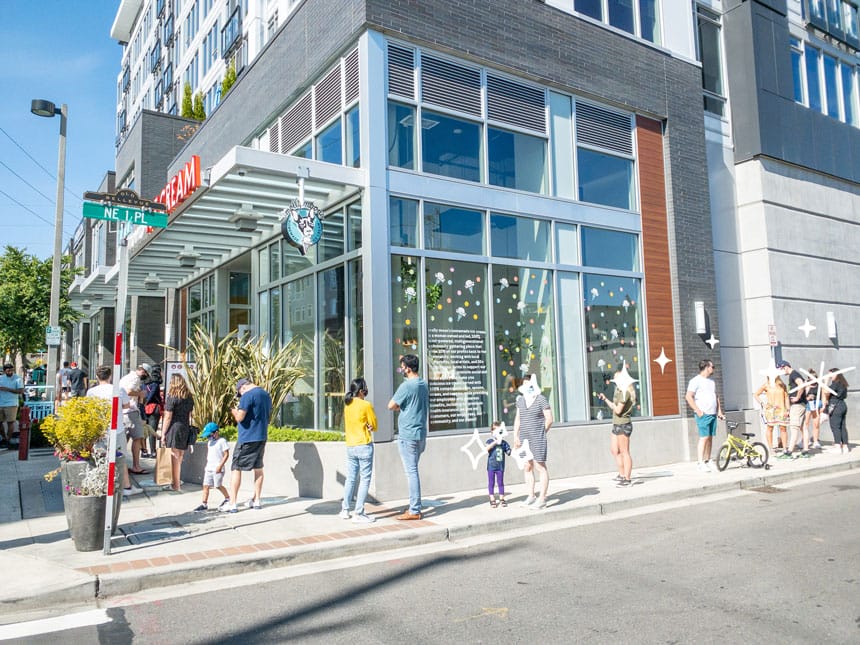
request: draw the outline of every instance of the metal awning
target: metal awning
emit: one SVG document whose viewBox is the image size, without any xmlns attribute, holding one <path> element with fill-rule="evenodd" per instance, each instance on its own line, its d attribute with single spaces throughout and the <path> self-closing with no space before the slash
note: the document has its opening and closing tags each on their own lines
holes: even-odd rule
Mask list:
<svg viewBox="0 0 860 645">
<path fill-rule="evenodd" d="M 279 213 L 298 197 L 298 177 L 304 176 L 304 196 L 325 213 L 360 193 L 366 183 L 366 175 L 364 170 L 237 146 L 233 148 L 215 165 L 203 171 L 202 186 L 171 214 L 168 227 L 148 233 L 140 226 L 129 238 L 129 293 L 156 295 L 165 289 L 184 286 L 212 269 L 240 256 L 259 243 L 280 233 Z M 107 283 L 116 285 L 117 266 L 106 275 Z"/>
</svg>

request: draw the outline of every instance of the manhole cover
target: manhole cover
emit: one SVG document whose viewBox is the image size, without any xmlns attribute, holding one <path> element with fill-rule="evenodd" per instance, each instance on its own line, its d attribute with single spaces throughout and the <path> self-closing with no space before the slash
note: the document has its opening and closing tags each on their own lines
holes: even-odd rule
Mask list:
<svg viewBox="0 0 860 645">
<path fill-rule="evenodd" d="M 748 489 L 755 492 L 766 493 L 777 493 L 786 492 L 785 489 L 778 488 L 770 485 Z"/>
</svg>

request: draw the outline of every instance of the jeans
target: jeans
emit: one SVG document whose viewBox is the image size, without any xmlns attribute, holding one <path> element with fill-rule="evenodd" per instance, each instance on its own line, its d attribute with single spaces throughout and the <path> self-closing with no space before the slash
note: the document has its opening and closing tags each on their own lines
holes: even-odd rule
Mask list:
<svg viewBox="0 0 860 645">
<path fill-rule="evenodd" d="M 419 459 L 426 446 L 426 439 L 416 440 L 408 440 L 400 439 L 398 442 L 399 450 L 405 473 L 409 489 L 409 512 L 416 514 L 422 512 L 420 482 L 418 468 Z"/>
<path fill-rule="evenodd" d="M 356 497 L 355 510 L 356 514 L 364 514 L 364 505 L 367 497 L 371 479 L 373 463 L 374 449 L 373 443 L 347 447 L 346 478 L 344 490 L 344 496 L 342 506 L 343 510 L 349 511 L 350 504 L 355 490 L 356 482 L 360 474 L 360 480 Z"/>
</svg>

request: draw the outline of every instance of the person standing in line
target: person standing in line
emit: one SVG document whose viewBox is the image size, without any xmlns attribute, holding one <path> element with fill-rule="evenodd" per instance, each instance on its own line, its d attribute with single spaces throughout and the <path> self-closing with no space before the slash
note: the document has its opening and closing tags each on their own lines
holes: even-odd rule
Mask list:
<svg viewBox="0 0 860 645">
<path fill-rule="evenodd" d="M 636 393 L 632 381 L 623 389 L 616 383 L 612 401 L 608 400 L 605 394 L 601 393 L 597 396 L 613 411 L 613 423 L 611 431 L 611 452 L 617 463 L 618 473 L 616 477 L 617 487 L 627 487 L 631 485 L 632 463 L 632 458 L 629 451 L 630 439 L 633 429 L 631 418 L 636 404 Z M 616 371 L 615 378 L 624 372 L 624 364 Z"/>
<path fill-rule="evenodd" d="M 131 402 L 125 414 L 124 421 L 127 437 L 131 441 L 131 449 L 133 462 L 130 473 L 140 475 L 149 473 L 141 468 L 140 459 L 144 443 L 144 433 L 141 409 L 141 402 L 144 387 L 143 382 L 148 378 L 152 368 L 148 363 L 142 363 L 133 371 L 121 378 L 120 385 L 127 393 Z"/>
<path fill-rule="evenodd" d="M 194 406 L 194 401 L 185 379 L 179 374 L 174 374 L 171 378 L 167 391 L 163 421 L 164 435 L 163 441 L 171 450 L 172 481 L 171 491 L 175 493 L 181 493 L 181 482 L 180 478 L 181 466 L 185 452 L 188 448 L 191 434 L 191 418 Z"/>
<path fill-rule="evenodd" d="M 157 433 L 163 410 L 163 398 L 161 390 L 162 378 L 160 367 L 156 364 L 153 368 L 148 379 L 144 382 L 143 407 L 144 412 L 143 421 L 153 430 L 149 437 L 149 452 L 141 455 L 155 458 L 156 454 Z"/>
<path fill-rule="evenodd" d="M 526 463 L 524 469 L 524 477 L 528 495 L 523 505 L 537 509 L 545 509 L 547 504 L 546 500 L 549 482 L 549 476 L 546 464 L 547 456 L 547 435 L 554 420 L 551 408 L 546 398 L 541 392 L 536 376 L 532 373 L 519 388 L 520 395 L 516 398 L 516 413 L 514 423 L 514 449 L 518 450 L 522 444 L 522 440 L 527 440 L 533 458 Z M 535 498 L 535 469 L 540 474 L 540 496 Z"/>
<path fill-rule="evenodd" d="M 785 385 L 781 378 L 776 377 L 772 380 L 767 379 L 763 385 L 754 392 L 754 396 L 758 401 L 763 394 L 767 400 L 759 401 L 763 407 L 767 446 L 776 448 L 773 444 L 773 429 L 777 425 L 779 440 L 784 450 L 788 443 L 787 425 L 789 418 L 789 396 Z"/>
<path fill-rule="evenodd" d="M 70 397 L 79 397 L 87 395 L 88 379 L 86 373 L 78 367 L 77 362 L 72 362 L 68 376 L 70 388 Z"/>
<path fill-rule="evenodd" d="M 231 465 L 231 478 L 230 503 L 219 510 L 234 513 L 238 511 L 237 502 L 241 481 L 241 472 L 254 471 L 254 495 L 247 503 L 248 509 L 261 509 L 262 489 L 264 474 L 263 460 L 268 434 L 268 426 L 272 410 L 272 399 L 268 392 L 245 377 L 237 381 L 236 390 L 239 401 L 231 411 L 233 417 L 237 422 L 238 435 Z"/>
<path fill-rule="evenodd" d="M 203 512 L 209 510 L 208 503 L 210 488 L 217 488 L 224 498 L 218 508 L 227 506 L 230 502 L 229 492 L 223 485 L 226 463 L 229 457 L 229 447 L 227 441 L 220 435 L 218 425 L 214 422 L 209 422 L 203 429 L 200 438 L 207 441 L 207 459 L 204 472 L 201 503 L 195 508 L 193 512 Z"/>
<path fill-rule="evenodd" d="M 819 393 L 819 386 L 817 382 L 813 382 L 807 386 L 806 397 L 806 413 L 803 431 L 804 436 L 808 438 L 808 442 L 809 448 L 821 449 L 820 438 L 820 422 L 821 424 L 820 412 L 824 405 L 823 399 Z M 807 370 L 810 377 L 818 377 L 817 373 L 812 367 Z"/>
<path fill-rule="evenodd" d="M 808 435 L 804 423 L 804 419 L 806 412 L 806 393 L 805 380 L 799 372 L 793 369 L 788 361 L 782 360 L 777 363 L 777 368 L 782 369 L 784 374 L 788 374 L 789 410 L 789 425 L 790 431 L 789 442 L 784 453 L 776 458 L 781 459 L 797 458 L 797 456 L 808 457 Z M 792 452 L 801 436 L 803 436 L 802 451 L 800 455 L 793 455 Z"/>
<path fill-rule="evenodd" d="M 399 411 L 398 422 L 398 446 L 409 489 L 409 507 L 395 519 L 408 521 L 422 519 L 422 511 L 419 465 L 420 456 L 425 451 L 429 408 L 429 391 L 427 383 L 419 374 L 419 359 L 416 355 L 406 354 L 400 359 L 400 367 L 405 379 L 397 389 L 387 406 L 389 410 Z"/>
<path fill-rule="evenodd" d="M 849 454 L 849 442 L 846 424 L 847 406 L 846 401 L 848 390 L 848 383 L 843 374 L 837 374 L 829 378 L 829 387 L 835 394 L 825 391 L 827 398 L 827 408 L 829 412 L 829 421 L 834 440 L 834 449 L 838 446 L 841 454 Z M 838 368 L 831 368 L 830 373 L 838 372 Z"/>
<path fill-rule="evenodd" d="M 69 382 L 69 373 L 71 370 L 69 361 L 63 361 L 62 367 L 59 371 L 60 391 L 60 397 L 63 401 L 68 398 L 71 390 Z"/>
<path fill-rule="evenodd" d="M 13 434 L 16 430 L 19 401 L 19 396 L 24 393 L 24 386 L 22 378 L 14 372 L 14 365 L 6 362 L 3 366 L 3 372 L 0 376 L 0 448 L 8 448 Z"/>
<path fill-rule="evenodd" d="M 487 439 L 485 443 L 488 456 L 487 466 L 488 478 L 488 493 L 491 507 L 495 508 L 500 504 L 503 508 L 508 506 L 505 497 L 504 477 L 506 461 L 505 457 L 511 455 L 512 450 L 510 445 L 499 435 L 502 424 L 498 421 L 494 421 L 491 427 L 491 437 Z M 496 487 L 498 491 L 498 498 L 493 497 Z"/>
<path fill-rule="evenodd" d="M 360 481 L 356 495 L 355 512 L 351 519 L 355 523 L 372 523 L 376 519 L 365 514 L 365 504 L 372 476 L 374 449 L 372 434 L 377 428 L 377 420 L 372 404 L 365 400 L 368 390 L 366 382 L 362 377 L 352 380 L 349 391 L 344 394 L 344 415 L 345 437 L 347 449 L 346 479 L 344 489 L 344 495 L 340 515 L 341 519 L 350 519 L 350 505 L 357 481 L 360 473 Z"/>
<path fill-rule="evenodd" d="M 706 358 L 699 362 L 699 374 L 691 379 L 688 385 L 685 400 L 696 416 L 699 439 L 697 449 L 697 468 L 703 472 L 716 472 L 716 468 L 710 458 L 711 454 L 713 439 L 716 433 L 717 419 L 724 419 L 720 402 L 716 392 L 716 384 L 711 378 L 714 372 L 714 363 Z"/>
</svg>

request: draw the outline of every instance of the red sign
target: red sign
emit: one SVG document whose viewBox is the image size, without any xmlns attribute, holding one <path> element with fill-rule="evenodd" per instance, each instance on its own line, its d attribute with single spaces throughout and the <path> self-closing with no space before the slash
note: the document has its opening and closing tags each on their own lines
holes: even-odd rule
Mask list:
<svg viewBox="0 0 860 645">
<path fill-rule="evenodd" d="M 170 213 L 196 190 L 200 185 L 200 158 L 195 154 L 185 165 L 167 184 L 159 194 L 155 201 L 164 204 L 168 213 Z"/>
</svg>

